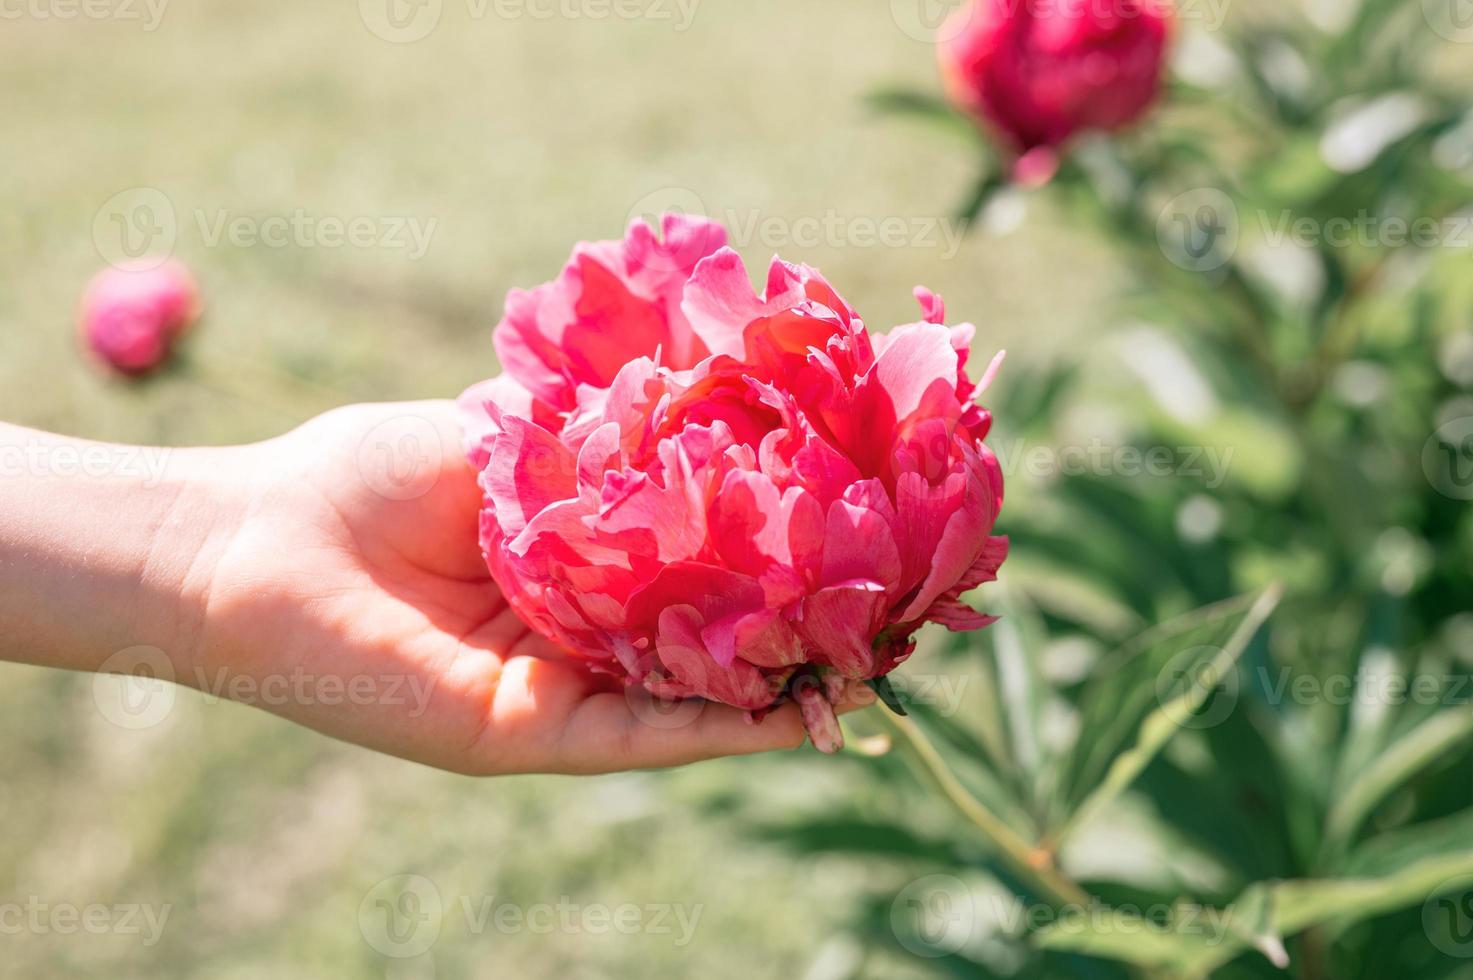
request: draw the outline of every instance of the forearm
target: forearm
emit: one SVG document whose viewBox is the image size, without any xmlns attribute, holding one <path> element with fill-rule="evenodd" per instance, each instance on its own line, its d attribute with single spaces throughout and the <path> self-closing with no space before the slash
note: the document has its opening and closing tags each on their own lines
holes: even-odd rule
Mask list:
<svg viewBox="0 0 1473 980">
<path fill-rule="evenodd" d="M 218 553 L 232 517 L 231 490 L 213 474 L 226 472 L 218 456 L 235 450 L 170 450 L 106 445 L 0 424 L 0 649 L 0 659 L 76 669 L 95 670 L 117 652 L 141 645 L 161 649 L 182 676 L 195 651 L 212 558 Z"/>
</svg>

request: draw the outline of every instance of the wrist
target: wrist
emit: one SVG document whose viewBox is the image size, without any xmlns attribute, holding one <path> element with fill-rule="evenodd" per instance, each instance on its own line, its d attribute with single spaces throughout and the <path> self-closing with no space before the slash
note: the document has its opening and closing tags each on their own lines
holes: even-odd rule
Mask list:
<svg viewBox="0 0 1473 980">
<path fill-rule="evenodd" d="M 257 498 L 255 480 L 260 468 L 252 464 L 256 447 L 172 450 L 166 475 L 152 487 L 138 488 L 143 532 L 129 550 L 143 549 L 132 628 L 133 636 L 158 636 L 157 645 L 165 652 L 179 682 L 194 686 L 196 670 L 209 635 L 208 624 L 212 596 L 220 584 L 219 570 L 234 547 Z"/>
<path fill-rule="evenodd" d="M 249 489 L 235 484 L 230 474 L 242 471 L 234 456 L 246 450 L 168 449 L 104 445 L 0 425 L 0 510 L 6 514 L 0 533 L 0 658 L 84 670 L 104 669 L 119 652 L 149 647 L 162 652 L 182 680 L 196 654 L 214 559 L 224 551 L 248 505 Z"/>
</svg>

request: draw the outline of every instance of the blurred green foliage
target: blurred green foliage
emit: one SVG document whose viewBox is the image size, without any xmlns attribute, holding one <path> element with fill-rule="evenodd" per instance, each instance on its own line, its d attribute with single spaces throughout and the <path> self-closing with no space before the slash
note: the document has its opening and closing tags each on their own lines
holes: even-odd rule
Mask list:
<svg viewBox="0 0 1473 980">
<path fill-rule="evenodd" d="M 999 165 L 988 147 L 961 215 L 984 229 L 1043 197 L 1117 249 L 1134 273 L 1113 332 L 1080 360 L 1007 372 L 993 401 L 999 428 L 992 441 L 1010 478 L 1006 525 L 1013 542 L 1005 590 L 986 586 L 977 597 L 1006 615 L 980 639 L 960 638 L 910 666 L 910 681 L 961 671 L 973 697 L 938 700 L 914 685 L 910 720 L 862 718 L 853 727 L 901 748 L 864 764 L 893 783 L 900 805 L 861 800 L 842 821 L 787 829 L 799 847 L 879 849 L 920 876 L 901 892 L 875 891 L 855 908 L 854 930 L 872 952 L 852 976 L 884 976 L 894 961 L 962 977 L 1473 977 L 1473 338 L 1467 257 L 1473 250 L 1473 110 L 1437 60 L 1453 43 L 1437 20 L 1439 5 L 1368 0 L 1321 10 L 1318 24 L 1284 10 L 1205 31 L 1184 8 L 1176 77 L 1156 119 L 1123 137 L 1080 140 L 1049 187 L 1025 196 L 994 177 Z M 955 129 L 959 121 L 931 96 L 890 89 L 871 100 L 879 109 Z M 950 802 L 957 818 L 918 839 L 909 812 L 921 795 Z"/>
</svg>

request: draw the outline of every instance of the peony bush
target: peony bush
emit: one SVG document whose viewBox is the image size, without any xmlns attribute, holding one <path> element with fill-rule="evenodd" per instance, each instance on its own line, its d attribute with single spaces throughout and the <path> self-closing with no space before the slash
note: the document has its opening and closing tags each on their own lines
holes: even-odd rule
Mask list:
<svg viewBox="0 0 1473 980">
<path fill-rule="evenodd" d="M 798 702 L 814 745 L 830 753 L 842 744 L 833 706 L 848 682 L 881 679 L 912 654 L 916 629 L 930 621 L 961 632 L 990 622 L 962 601 L 964 593 L 994 578 L 1007 552 L 1007 539 L 992 534 L 1004 493 L 999 463 L 984 442 L 992 417 L 973 401 L 985 389 L 1001 358 L 974 384 L 966 372 L 973 326 L 946 326 L 941 298 L 917 288 L 922 319 L 877 336 L 815 269 L 774 259 L 759 295 L 720 225 L 698 218 L 666 214 L 660 237 L 643 221 L 632 224 L 623 240 L 580 244 L 556 281 L 510 294 L 493 342 L 505 373 L 468 389 L 460 399 L 468 453 L 485 496 L 480 539 L 491 573 L 520 616 L 597 672 L 665 698 L 700 697 L 761 714 L 789 697 Z"/>
<path fill-rule="evenodd" d="M 1327 227 L 1448 227 L 1473 201 L 1473 110 L 1445 72 L 1467 30 L 1447 4 L 1386 0 L 1248 8 L 1213 27 L 1183 3 L 1189 42 L 1172 85 L 1189 111 L 1167 114 L 1127 140 L 1096 138 L 1072 154 L 1068 134 L 1116 127 L 1154 98 L 1163 27 L 1130 0 L 978 0 L 937 36 L 954 103 L 1022 153 L 1059 154 L 1049 188 L 1031 196 L 1116 247 L 1130 286 L 1115 336 L 1102 321 L 1075 358 L 1015 375 L 998 408 L 1025 442 L 1064 446 L 1105 405 L 1122 450 L 1169 458 L 1241 447 L 1251 455 L 1217 478 L 1189 465 L 1055 474 L 1009 522 L 1017 545 L 1045 561 L 997 602 L 1010 628 L 974 643 L 957 637 L 952 670 L 981 682 L 964 706 L 914 704 L 910 721 L 868 712 L 853 727 L 895 739 L 911 767 L 878 763 L 868 772 L 885 784 L 772 828 L 758 805 L 741 814 L 802 851 L 877 853 L 910 873 L 876 877 L 839 939 L 864 949 L 853 975 L 1060 977 L 1446 977 L 1466 975 L 1473 944 L 1473 720 L 1467 694 L 1473 673 L 1473 333 L 1466 250 L 1447 239 L 1372 235 L 1349 243 Z M 1031 161 L 994 152 L 996 140 L 977 146 L 977 183 L 958 214 L 969 221 Z M 953 127 L 958 117 L 930 94 L 887 91 L 874 104 Z M 1047 913 L 978 936 L 979 894 Z M 966 825 L 935 840 L 913 818 L 929 806 L 948 806 Z M 1254 216 L 1319 231 L 1292 243 L 1246 233 Z M 1194 407 L 1162 394 L 1161 382 L 1197 388 Z M 1082 670 L 1056 671 L 1071 646 Z M 1130 624 L 1159 624 L 1130 640 Z M 913 955 L 896 969 L 896 945 Z"/>
</svg>

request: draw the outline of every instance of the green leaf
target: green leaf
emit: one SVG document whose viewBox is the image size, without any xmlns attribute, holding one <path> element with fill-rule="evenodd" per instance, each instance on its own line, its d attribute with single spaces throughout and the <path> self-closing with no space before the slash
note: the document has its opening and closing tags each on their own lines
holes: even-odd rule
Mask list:
<svg viewBox="0 0 1473 980">
<path fill-rule="evenodd" d="M 1381 877 L 1393 874 L 1405 867 L 1427 860 L 1439 861 L 1451 858 L 1457 861 L 1464 852 L 1473 853 L 1473 808 L 1436 821 L 1425 822 L 1375 836 L 1358 847 L 1344 864 L 1344 874 L 1349 877 Z"/>
<path fill-rule="evenodd" d="M 890 710 L 901 716 L 908 716 L 908 711 L 902 702 L 889 681 L 888 677 L 882 676 L 866 680 L 867 684 Z"/>
<path fill-rule="evenodd" d="M 1077 743 L 1081 748 L 1070 798 L 1075 804 L 1072 814 L 1053 838 L 1055 846 L 1126 789 L 1205 702 L 1231 670 L 1280 599 L 1280 590 L 1273 588 L 1254 598 L 1246 597 L 1203 609 L 1145 634 L 1122 652 L 1120 666 L 1093 682 L 1082 698 L 1083 723 Z M 1164 692 L 1160 685 L 1166 670 L 1188 682 Z"/>
<path fill-rule="evenodd" d="M 962 137 L 974 144 L 982 144 L 979 132 L 970 120 L 956 110 L 941 97 L 928 93 L 896 88 L 876 90 L 866 97 L 865 102 L 873 110 L 882 114 L 906 117 L 933 125 L 956 136 Z"/>
<path fill-rule="evenodd" d="M 1326 821 L 1325 853 L 1333 855 L 1348 844 L 1372 810 L 1398 788 L 1443 756 L 1473 740 L 1473 712 L 1465 709 L 1449 709 L 1432 716 L 1394 742 L 1353 779 L 1347 790 L 1332 806 Z"/>
<path fill-rule="evenodd" d="M 1039 672 L 1038 654 L 1042 639 L 1042 626 L 1034 622 L 1035 613 L 1020 600 L 1009 596 L 1002 607 L 1015 612 L 1003 615 L 991 628 L 989 633 L 1001 699 L 1004 709 L 1012 758 L 1021 772 L 1027 774 L 1036 773 L 1042 760 L 1041 718 L 1049 690 Z"/>
<path fill-rule="evenodd" d="M 778 825 L 759 825 L 749 829 L 748 834 L 754 839 L 785 846 L 804 854 L 825 853 L 842 853 L 927 862 L 949 867 L 971 863 L 950 842 L 924 838 L 902 825 L 854 818 L 832 818 L 800 821 Z"/>
<path fill-rule="evenodd" d="M 1177 915 L 1166 928 L 1155 926 L 1130 913 L 1114 909 L 1084 925 L 1064 919 L 1041 930 L 1034 939 L 1041 948 L 1106 957 L 1146 967 L 1168 969 L 1189 977 L 1203 977 L 1254 947 L 1274 958 L 1282 949 L 1282 939 L 1321 925 L 1336 932 L 1366 919 L 1427 902 L 1453 886 L 1465 886 L 1473 870 L 1473 810 L 1449 818 L 1371 840 L 1346 865 L 1355 877 L 1256 883 L 1244 891 L 1235 902 L 1221 910 L 1195 910 L 1192 916 Z"/>
<path fill-rule="evenodd" d="M 1168 921 L 1147 920 L 1138 913 L 1122 909 L 1083 909 L 1043 928 L 1035 936 L 1035 944 L 1044 950 L 1064 951 L 1111 959 L 1194 978 L 1204 977 L 1217 966 L 1230 961 L 1246 949 L 1257 948 L 1281 967 L 1287 963 L 1281 940 L 1273 933 L 1272 895 L 1262 885 L 1254 885 L 1228 908 L 1217 909 L 1185 904 L 1174 908 Z"/>
</svg>

